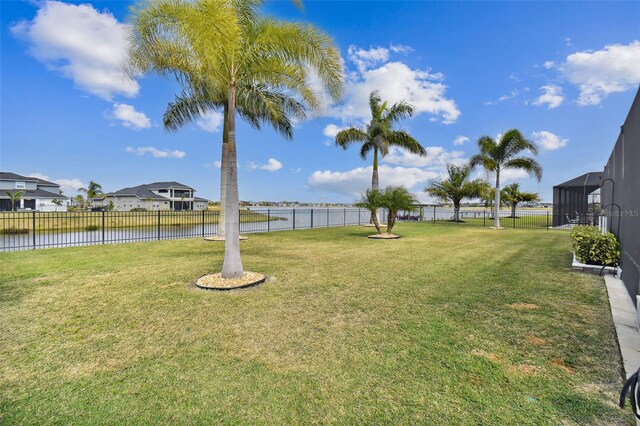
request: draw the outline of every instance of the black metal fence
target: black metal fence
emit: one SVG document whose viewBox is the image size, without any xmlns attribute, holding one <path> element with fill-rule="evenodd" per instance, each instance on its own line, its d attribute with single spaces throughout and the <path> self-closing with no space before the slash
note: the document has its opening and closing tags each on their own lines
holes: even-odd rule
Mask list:
<svg viewBox="0 0 640 426">
<path fill-rule="evenodd" d="M 91 245 L 141 241 L 161 240 L 212 236 L 218 234 L 219 211 L 199 211 L 99 212 L 0 212 L 0 251 Z M 366 209 L 350 208 L 310 208 L 306 209 L 253 209 L 240 211 L 240 233 L 251 233 L 368 224 L 371 215 Z M 494 225 L 491 210 L 461 210 L 455 222 L 453 209 L 434 207 L 426 207 L 415 210 L 399 212 L 398 221 L 420 221 L 426 223 L 447 224 L 451 226 L 472 226 L 489 227 Z M 552 229 L 553 213 L 545 210 L 519 210 L 514 217 L 509 211 L 500 211 L 501 226 L 511 228 L 534 229 Z M 570 223 L 558 228 L 567 229 L 576 224 L 597 224 L 597 218 L 586 214 L 572 219 Z M 386 211 L 380 210 L 379 217 L 383 228 L 386 221 Z"/>
<path fill-rule="evenodd" d="M 203 237 L 217 235 L 220 213 L 216 211 L 199 211 L 92 212 L 0 212 L 0 251 L 105 244 L 127 242 Z M 364 224 L 369 222 L 370 213 L 364 209 L 350 208 L 339 209 L 316 208 L 312 209 L 262 209 L 240 210 L 240 233 L 252 233 Z M 381 219 L 386 218 L 381 212 Z"/>
</svg>

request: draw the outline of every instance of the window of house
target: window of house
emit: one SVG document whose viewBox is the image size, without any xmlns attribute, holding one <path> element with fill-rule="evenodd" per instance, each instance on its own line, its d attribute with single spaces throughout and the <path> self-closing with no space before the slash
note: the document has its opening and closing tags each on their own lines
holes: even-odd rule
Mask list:
<svg viewBox="0 0 640 426">
<path fill-rule="evenodd" d="M 24 182 L 15 182 L 15 188 L 18 189 L 25 189 L 26 187 L 26 183 Z"/>
</svg>

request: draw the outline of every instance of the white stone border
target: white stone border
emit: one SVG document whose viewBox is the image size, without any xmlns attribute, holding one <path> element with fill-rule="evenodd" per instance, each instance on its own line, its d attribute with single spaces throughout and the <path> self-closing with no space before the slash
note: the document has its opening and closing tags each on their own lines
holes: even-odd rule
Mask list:
<svg viewBox="0 0 640 426">
<path fill-rule="evenodd" d="M 572 265 L 572 269 L 578 271 L 591 273 L 598 274 L 602 273 L 603 275 L 606 274 L 615 275 L 617 271 L 617 267 L 605 266 L 604 269 L 602 265 L 591 265 L 582 263 L 578 261 L 574 251 L 573 256 Z"/>
</svg>

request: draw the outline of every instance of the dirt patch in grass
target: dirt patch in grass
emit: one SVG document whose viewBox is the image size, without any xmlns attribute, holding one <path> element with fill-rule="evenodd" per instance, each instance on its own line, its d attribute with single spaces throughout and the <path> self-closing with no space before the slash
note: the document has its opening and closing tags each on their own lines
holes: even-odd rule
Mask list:
<svg viewBox="0 0 640 426">
<path fill-rule="evenodd" d="M 511 373 L 520 374 L 528 376 L 535 376 L 539 374 L 542 370 L 541 368 L 534 365 L 526 364 L 519 364 L 515 365 L 512 365 L 507 368 Z"/>
<path fill-rule="evenodd" d="M 558 359 L 553 359 L 549 362 L 554 366 L 558 367 L 567 373 L 572 375 L 576 372 L 568 365 L 562 360 Z"/>
<path fill-rule="evenodd" d="M 548 344 L 548 341 L 542 338 L 533 335 L 529 335 L 525 337 L 525 341 L 530 344 L 537 346 L 543 346 Z"/>
<path fill-rule="evenodd" d="M 512 309 L 521 310 L 534 310 L 538 309 L 538 305 L 529 303 L 519 302 L 518 303 L 514 303 L 509 305 Z"/>
</svg>

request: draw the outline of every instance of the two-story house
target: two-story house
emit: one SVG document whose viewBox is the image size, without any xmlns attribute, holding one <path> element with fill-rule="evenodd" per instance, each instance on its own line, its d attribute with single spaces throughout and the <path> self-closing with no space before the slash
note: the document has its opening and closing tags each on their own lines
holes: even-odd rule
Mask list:
<svg viewBox="0 0 640 426">
<path fill-rule="evenodd" d="M 9 172 L 0 172 L 0 211 L 8 211 L 12 210 L 11 199 L 7 193 L 15 194 L 19 192 L 22 193 L 14 208 L 18 210 L 57 211 L 67 211 L 67 206 L 69 197 L 63 195 L 59 185 L 39 178 L 24 176 Z"/>
<path fill-rule="evenodd" d="M 206 210 L 209 201 L 195 196 L 195 189 L 189 186 L 176 182 L 153 182 L 153 183 L 124 188 L 117 191 L 108 193 L 98 199 L 93 200 L 92 205 L 106 207 L 111 203 L 116 211 L 129 211 L 133 209 L 160 210 L 171 210 L 175 211 L 194 210 Z"/>
</svg>

